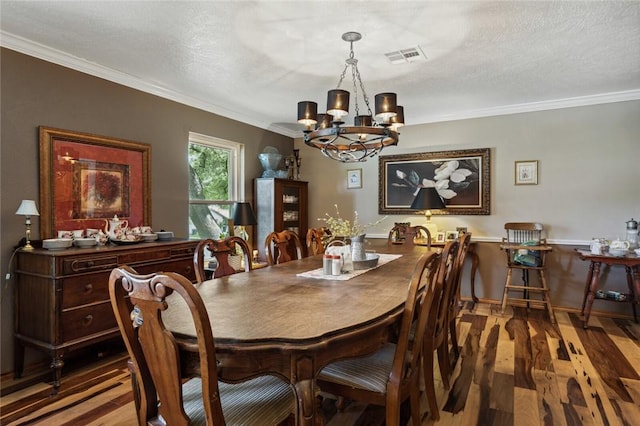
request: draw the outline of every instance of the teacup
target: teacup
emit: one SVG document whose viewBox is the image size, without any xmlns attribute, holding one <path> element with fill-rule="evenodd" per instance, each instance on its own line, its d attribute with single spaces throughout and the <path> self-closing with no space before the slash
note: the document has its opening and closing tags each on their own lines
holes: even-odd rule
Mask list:
<svg viewBox="0 0 640 426">
<path fill-rule="evenodd" d="M 93 237 L 97 234 L 98 234 L 100 230 L 99 229 L 91 228 L 87 228 L 86 231 L 86 237 Z"/>
<path fill-rule="evenodd" d="M 58 233 L 58 238 L 69 239 L 73 239 L 74 233 L 73 231 L 59 230 Z"/>
</svg>

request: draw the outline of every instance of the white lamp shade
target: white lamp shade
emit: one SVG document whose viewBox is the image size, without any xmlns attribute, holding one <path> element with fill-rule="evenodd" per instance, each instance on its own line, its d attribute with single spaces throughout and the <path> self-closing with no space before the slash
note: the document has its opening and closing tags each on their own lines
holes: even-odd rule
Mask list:
<svg viewBox="0 0 640 426">
<path fill-rule="evenodd" d="M 22 201 L 17 211 L 16 210 L 16 215 L 33 216 L 39 216 L 39 212 L 38 211 L 34 200 L 22 200 Z"/>
</svg>

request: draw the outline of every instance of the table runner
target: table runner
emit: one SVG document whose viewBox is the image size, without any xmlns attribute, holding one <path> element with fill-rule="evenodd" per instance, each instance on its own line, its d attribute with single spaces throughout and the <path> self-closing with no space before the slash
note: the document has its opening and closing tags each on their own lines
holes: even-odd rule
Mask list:
<svg viewBox="0 0 640 426">
<path fill-rule="evenodd" d="M 375 253 L 379 255 L 379 259 L 377 265 L 372 268 L 360 270 L 355 270 L 347 272 L 344 272 L 340 275 L 325 275 L 323 272 L 323 268 L 319 268 L 301 273 L 296 274 L 297 276 L 317 279 L 336 280 L 348 280 L 352 278 L 362 274 L 401 257 L 403 255 L 395 254 L 389 254 Z"/>
</svg>

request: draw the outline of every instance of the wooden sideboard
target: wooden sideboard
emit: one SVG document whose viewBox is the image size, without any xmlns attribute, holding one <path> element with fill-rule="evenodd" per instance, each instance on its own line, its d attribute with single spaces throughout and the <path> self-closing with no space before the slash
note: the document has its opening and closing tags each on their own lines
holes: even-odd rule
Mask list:
<svg viewBox="0 0 640 426">
<path fill-rule="evenodd" d="M 19 378 L 23 372 L 25 347 L 30 347 L 49 353 L 54 374 L 54 393 L 60 385 L 61 370 L 64 364 L 64 355 L 69 351 L 107 340 L 121 337 L 109 299 L 108 280 L 112 268 L 125 264 L 135 268 L 140 273 L 163 271 L 178 272 L 195 282 L 193 263 L 193 254 L 198 241 L 174 240 L 159 242 L 147 242 L 129 245 L 111 245 L 88 248 L 73 248 L 57 251 L 36 248 L 32 251 L 19 251 L 17 255 L 15 313 L 14 374 Z"/>
</svg>

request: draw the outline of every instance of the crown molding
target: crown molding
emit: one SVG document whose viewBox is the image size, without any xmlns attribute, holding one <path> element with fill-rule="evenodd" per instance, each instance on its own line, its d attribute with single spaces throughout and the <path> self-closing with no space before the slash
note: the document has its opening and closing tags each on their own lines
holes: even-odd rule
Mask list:
<svg viewBox="0 0 640 426">
<path fill-rule="evenodd" d="M 508 105 L 496 107 L 463 111 L 458 113 L 437 115 L 432 115 L 425 118 L 424 123 L 432 123 L 497 116 L 551 110 L 594 105 L 628 101 L 640 100 L 640 89 L 598 94 L 593 95 L 528 103 Z"/>
<path fill-rule="evenodd" d="M 291 137 L 295 137 L 296 133 L 290 129 L 278 126 L 232 110 L 224 108 L 201 99 L 183 94 L 164 87 L 149 83 L 140 78 L 86 60 L 0 30 L 0 46 L 49 62 L 138 90 L 186 105 L 207 111 L 234 120 Z"/>
<path fill-rule="evenodd" d="M 167 88 L 149 83 L 138 77 L 131 75 L 106 67 L 49 47 L 0 30 L 0 46 L 43 60 L 157 96 L 248 124 L 293 138 L 300 137 L 300 132 L 241 113 L 237 111 L 231 110 L 201 99 L 183 94 Z M 433 123 L 486 117 L 566 108 L 635 100 L 640 100 L 640 89 L 633 90 L 554 100 L 502 106 L 498 107 L 464 111 L 459 113 L 427 116 L 421 124 Z"/>
</svg>

